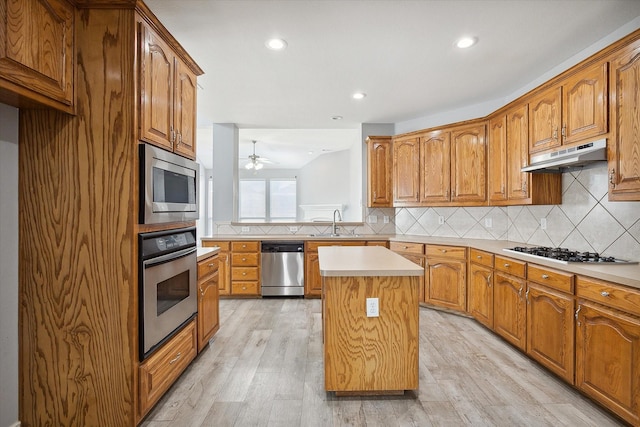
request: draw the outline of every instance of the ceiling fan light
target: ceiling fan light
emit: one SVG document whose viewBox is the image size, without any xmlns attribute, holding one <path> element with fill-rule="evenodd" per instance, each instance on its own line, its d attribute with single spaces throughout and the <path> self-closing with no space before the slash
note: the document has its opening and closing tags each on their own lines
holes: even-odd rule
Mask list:
<svg viewBox="0 0 640 427">
<path fill-rule="evenodd" d="M 254 166 L 252 162 L 250 162 L 246 164 L 245 167 L 248 170 L 252 169 Z"/>
<path fill-rule="evenodd" d="M 254 167 L 255 167 L 255 170 L 259 170 L 263 168 L 263 164 L 261 163 L 256 163 Z"/>
</svg>

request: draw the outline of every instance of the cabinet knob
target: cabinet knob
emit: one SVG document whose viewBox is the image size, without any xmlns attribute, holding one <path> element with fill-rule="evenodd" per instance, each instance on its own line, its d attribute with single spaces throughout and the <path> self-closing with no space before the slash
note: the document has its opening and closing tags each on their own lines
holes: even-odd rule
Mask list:
<svg viewBox="0 0 640 427">
<path fill-rule="evenodd" d="M 504 266 L 505 268 L 509 268 L 510 266 L 510 264 L 509 263 L 505 263 Z"/>
<path fill-rule="evenodd" d="M 214 267 L 214 263 L 212 263 L 208 264 L 209 267 L 213 268 Z"/>
<path fill-rule="evenodd" d="M 446 253 L 448 251 L 446 249 L 442 249 L 441 251 L 442 253 Z"/>
<path fill-rule="evenodd" d="M 481 255 L 477 255 L 477 259 L 482 259 L 482 256 Z"/>
<path fill-rule="evenodd" d="M 546 274 L 542 274 L 542 279 L 547 279 L 550 277 Z"/>
<path fill-rule="evenodd" d="M 245 276 L 246 276 L 246 272 L 243 272 L 242 275 Z"/>
<path fill-rule="evenodd" d="M 613 168 L 610 170 L 609 177 L 609 182 L 611 187 L 615 187 L 615 181 L 614 183 L 615 175 L 615 168 Z"/>
<path fill-rule="evenodd" d="M 242 289 L 245 290 L 247 289 L 246 286 L 243 286 Z"/>
<path fill-rule="evenodd" d="M 605 297 L 609 297 L 610 293 L 609 295 L 609 292 L 605 291 L 602 291 L 601 294 L 601 296 Z"/>
<path fill-rule="evenodd" d="M 242 261 L 246 261 L 246 258 L 242 258 Z"/>
</svg>

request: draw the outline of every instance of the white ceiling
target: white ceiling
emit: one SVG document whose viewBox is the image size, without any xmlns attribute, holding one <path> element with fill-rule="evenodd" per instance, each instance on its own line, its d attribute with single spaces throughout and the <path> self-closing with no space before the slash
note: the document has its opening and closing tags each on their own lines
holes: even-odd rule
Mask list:
<svg viewBox="0 0 640 427">
<path fill-rule="evenodd" d="M 145 0 L 148 5 L 206 73 L 199 78 L 198 119 L 202 127 L 212 123 L 236 123 L 240 129 L 355 129 L 362 123 L 395 123 L 507 97 L 589 46 L 640 16 L 640 0 L 315 0 Z M 454 42 L 462 35 L 478 36 L 479 44 L 467 50 L 456 49 Z M 265 49 L 265 41 L 272 37 L 283 37 L 288 43 L 287 50 L 276 52 Z M 359 102 L 350 98 L 355 91 L 364 91 L 368 96 Z M 343 121 L 331 120 L 336 115 L 343 116 Z"/>
</svg>

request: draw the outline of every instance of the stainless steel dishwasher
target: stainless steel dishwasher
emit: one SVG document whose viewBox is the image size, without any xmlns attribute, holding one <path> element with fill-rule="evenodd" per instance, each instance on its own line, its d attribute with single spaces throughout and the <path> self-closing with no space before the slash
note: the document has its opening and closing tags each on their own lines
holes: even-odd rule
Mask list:
<svg viewBox="0 0 640 427">
<path fill-rule="evenodd" d="M 304 296 L 304 243 L 299 241 L 264 241 L 261 246 L 261 284 L 262 296 Z"/>
</svg>

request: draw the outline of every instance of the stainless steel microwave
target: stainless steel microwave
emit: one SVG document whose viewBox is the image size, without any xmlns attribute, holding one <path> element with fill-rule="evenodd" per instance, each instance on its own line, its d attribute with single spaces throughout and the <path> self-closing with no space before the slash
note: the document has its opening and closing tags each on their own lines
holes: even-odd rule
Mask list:
<svg viewBox="0 0 640 427">
<path fill-rule="evenodd" d="M 199 165 L 195 162 L 149 144 L 140 144 L 139 152 L 140 162 L 140 194 L 139 223 L 144 224 L 150 224 L 198 220 Z"/>
</svg>

